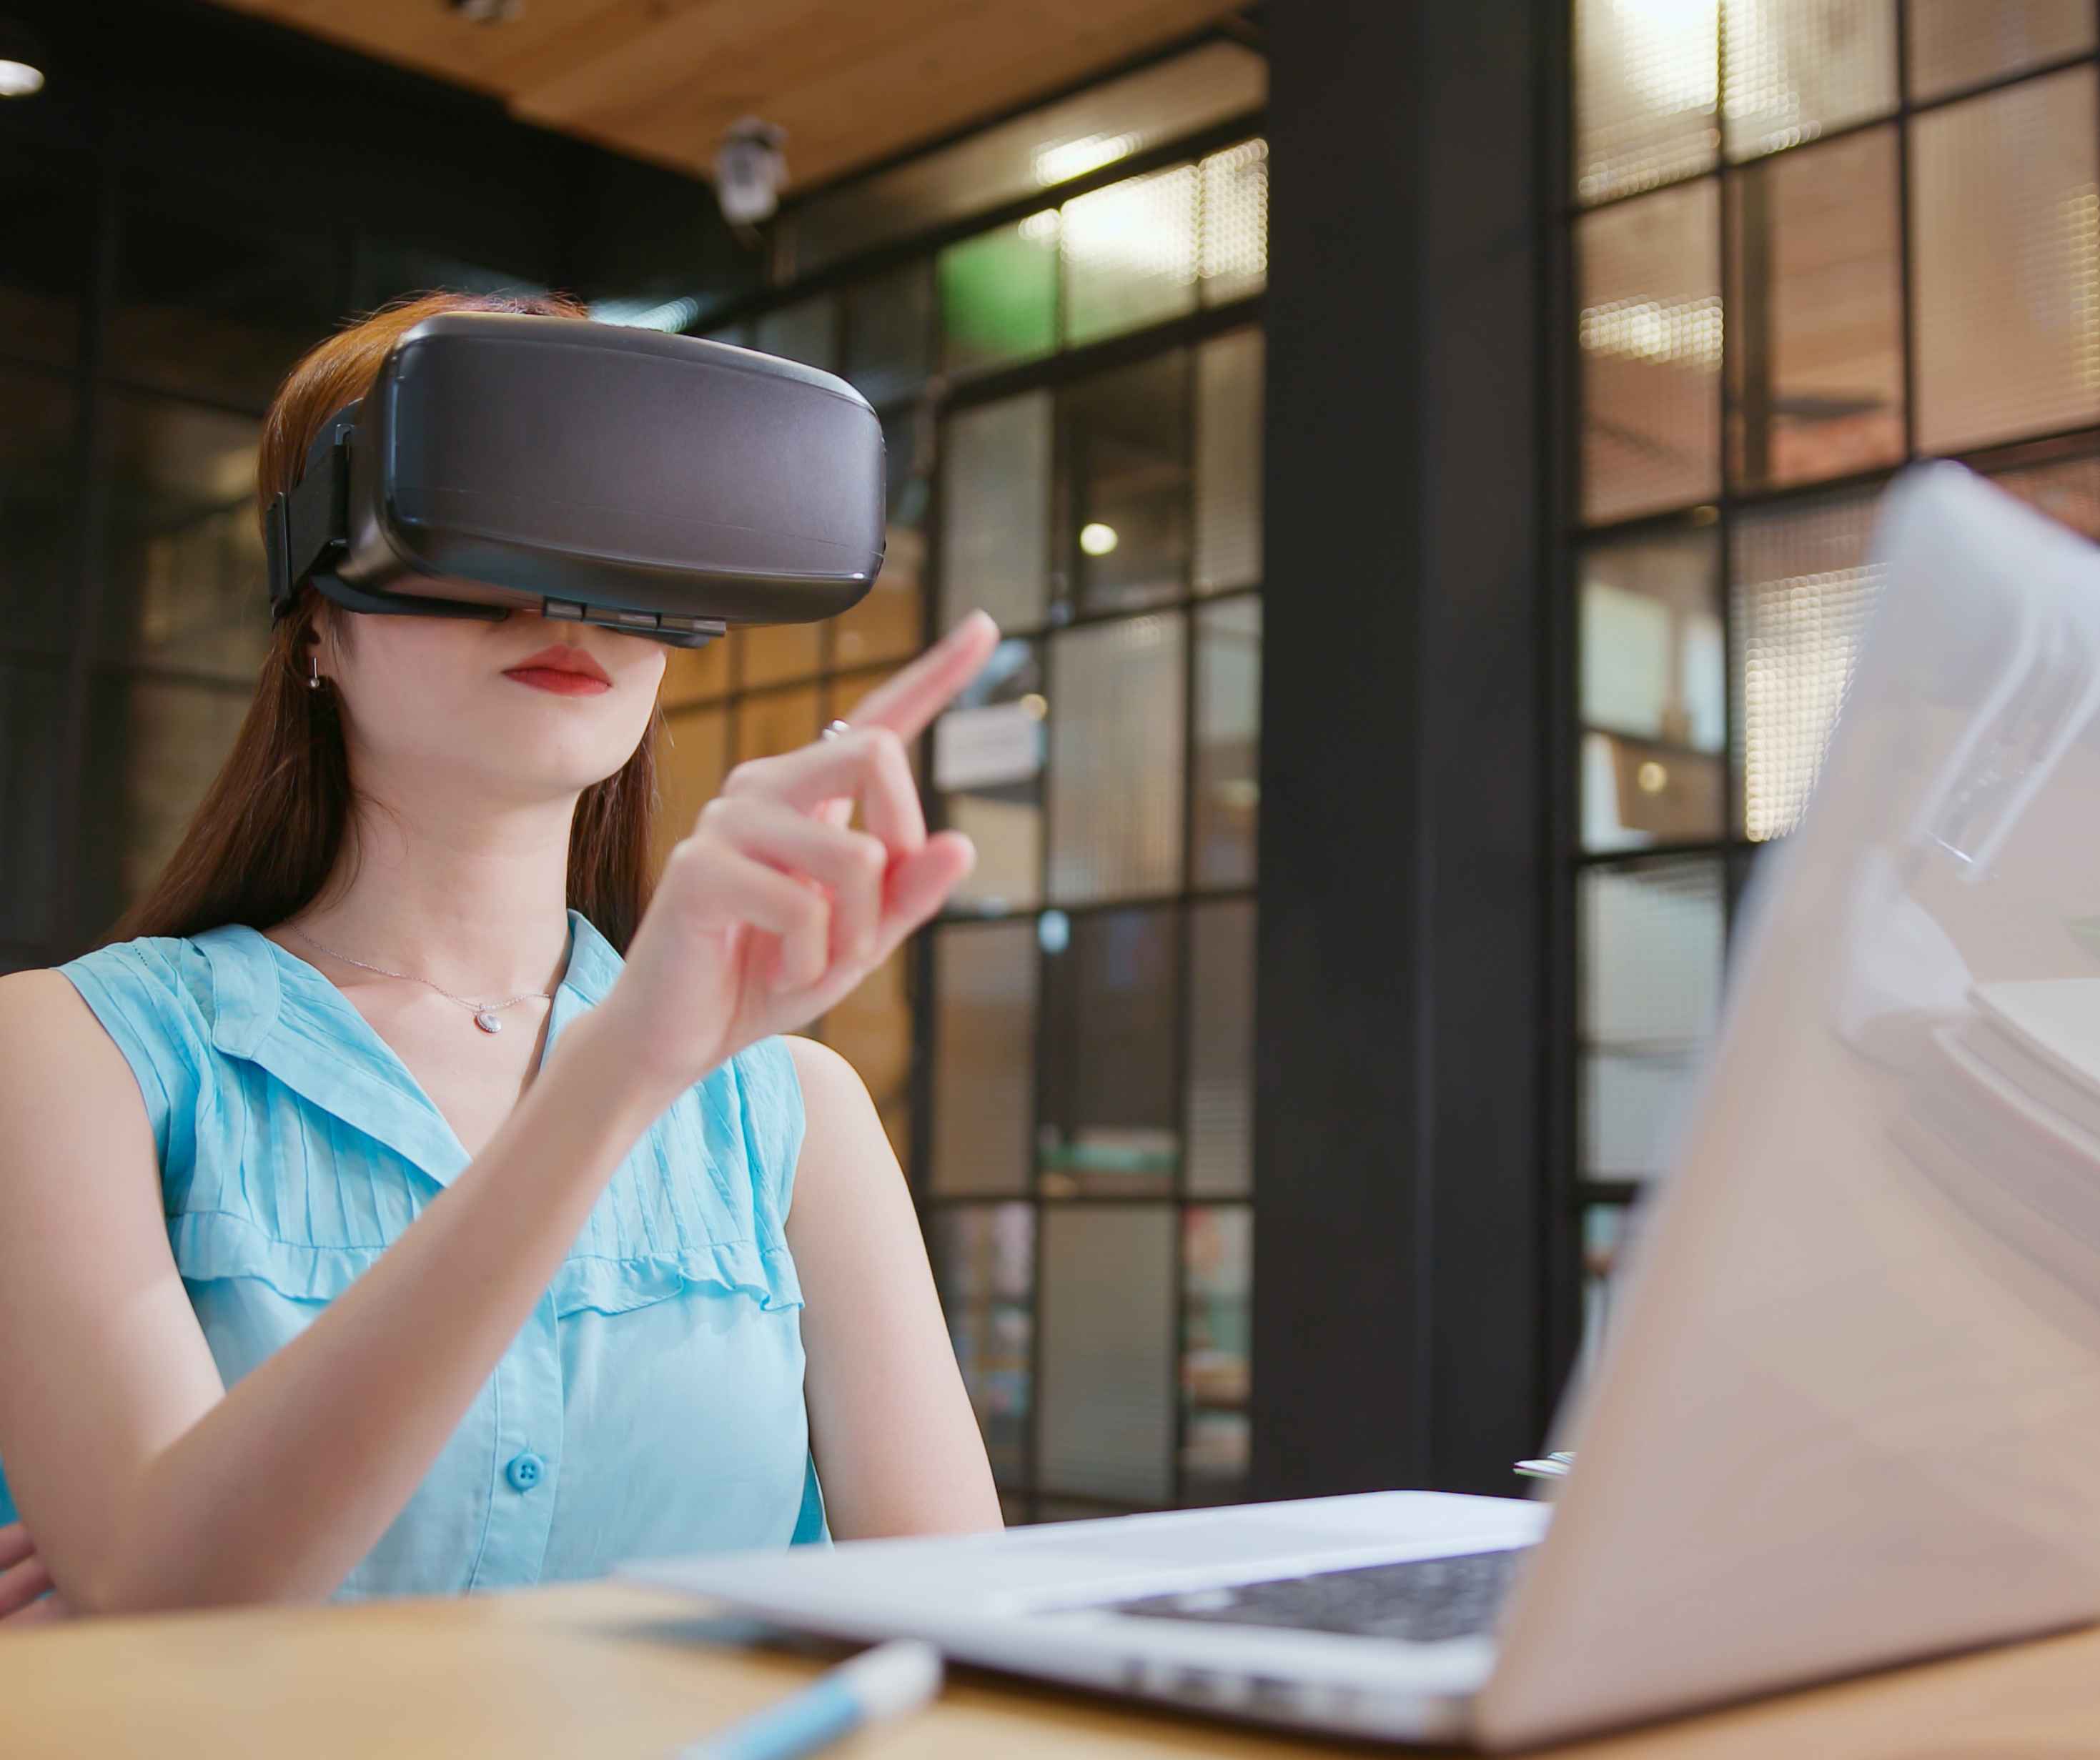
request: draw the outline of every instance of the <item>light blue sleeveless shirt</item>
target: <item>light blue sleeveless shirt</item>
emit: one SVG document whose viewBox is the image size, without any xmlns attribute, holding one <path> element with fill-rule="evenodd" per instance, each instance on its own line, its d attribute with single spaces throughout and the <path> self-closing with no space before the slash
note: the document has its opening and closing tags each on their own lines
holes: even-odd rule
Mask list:
<svg viewBox="0 0 2100 1760">
<path fill-rule="evenodd" d="M 744 1051 L 679 1098 L 619 1168 L 546 1293 L 405 1508 L 339 1591 L 343 1596 L 478 1591 L 598 1575 L 624 1558 L 821 1540 L 823 1511 L 808 1450 L 798 1284 L 783 1230 L 805 1123 L 799 1084 L 786 1047 L 775 1039 Z M 223 1379 L 229 1386 L 297 1335 L 390 1245 L 470 1158 L 405 1066 L 328 979 L 250 928 L 228 926 L 188 939 L 148 939 L 106 947 L 62 968 L 134 1069 L 156 1139 L 174 1256 Z M 549 1043 L 611 988 L 622 961 L 588 922 L 572 912 L 571 958 L 551 1008 Z"/>
</svg>

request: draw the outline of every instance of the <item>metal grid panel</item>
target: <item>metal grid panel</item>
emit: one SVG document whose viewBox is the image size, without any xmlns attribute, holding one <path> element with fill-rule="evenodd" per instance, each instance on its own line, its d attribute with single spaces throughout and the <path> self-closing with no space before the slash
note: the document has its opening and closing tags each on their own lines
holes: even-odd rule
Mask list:
<svg viewBox="0 0 2100 1760">
<path fill-rule="evenodd" d="M 1268 68 L 1264 57 L 1240 44 L 1214 41 L 968 136 L 947 147 L 822 193 L 795 207 L 796 257 L 805 272 L 857 255 L 863 250 L 968 218 L 1258 109 L 1266 99 Z"/>
<path fill-rule="evenodd" d="M 1189 1049 L 1185 1123 L 1185 1189 L 1192 1197 L 1245 1197 L 1251 1193 L 1255 927 L 1255 904 L 1249 899 L 1201 904 L 1192 908 L 1189 939 Z"/>
<path fill-rule="evenodd" d="M 1243 888 L 1251 882 L 1260 633 L 1260 519 L 1261 337 L 1255 328 L 1117 346 L 1114 363 L 1078 375 L 1045 356 L 1259 293 L 1266 277 L 1267 145 L 1255 139 L 1161 173 L 1144 174 L 937 253 L 939 359 L 951 383 L 996 368 L 1003 395 L 986 404 L 965 392 L 942 413 L 935 539 L 927 557 L 944 627 L 980 604 L 1017 634 L 932 739 L 933 783 L 945 821 L 980 841 L 979 870 L 930 934 L 929 1110 L 922 1151 L 937 1273 L 1013 1520 L 1233 1494 L 1245 1467 L 1244 1209 L 1190 1203 L 1189 1199 L 1244 1196 L 1250 1181 L 1253 902 L 1191 899 L 1191 887 Z M 1071 1299 L 1030 1319 L 1022 1300 L 990 1301 L 991 1262 L 1017 1250 L 1008 1216 L 1035 1218 L 1037 1261 Z M 875 281 L 842 291 L 847 366 L 860 375 L 878 329 Z M 1185 861 L 1187 768 L 1218 810 L 1195 816 L 1210 856 Z M 1020 756 L 1020 715 L 1043 733 L 1040 775 Z M 893 409 L 886 430 L 897 460 L 909 412 Z M 1201 626 L 1200 655 L 1190 653 L 1189 600 Z M 1186 1280 L 1207 1278 L 1198 1303 L 1184 1305 Z"/>
<path fill-rule="evenodd" d="M 1610 838 L 1596 838 L 1590 797 L 1631 789 L 1633 733 L 1590 711 L 1589 582 L 1585 573 L 1585 852 L 1576 863 L 1577 1199 L 1582 1206 L 1586 1363 L 1605 1330 L 1626 1219 L 1622 1186 L 1658 1172 L 1705 1043 L 1718 987 L 1730 886 L 1757 844 L 1792 829 L 1811 789 L 1879 582 L 1865 557 L 1880 471 L 1910 456 L 2021 444 L 2100 424 L 2100 137 L 2090 63 L 1959 96 L 2095 50 L 2095 9 L 2088 0 L 1904 0 L 1909 87 L 1898 103 L 1895 9 L 1885 0 L 1731 0 L 1724 6 L 1577 0 L 1577 204 L 1615 206 L 1575 218 L 1583 524 L 1660 515 L 1652 528 L 1585 540 L 1593 552 L 1690 541 L 1702 525 L 1725 535 L 1729 567 L 1728 746 L 1733 766 L 1726 824 L 1654 835 L 1707 848 L 1628 860 L 1632 828 L 1612 815 Z M 2005 486 L 2076 529 L 2100 537 L 2100 460 L 2083 434 L 2076 453 L 2041 447 L 1987 466 Z M 1726 399 L 1696 402 L 1688 372 L 1721 357 L 1718 309 L 1708 316 L 1693 265 L 1702 240 L 1727 260 Z M 1617 218 L 1660 200 L 1639 192 L 1676 183 L 1682 243 Z M 1730 168 L 1717 168 L 1697 127 L 1720 97 Z M 1701 435 L 1723 434 L 1729 482 L 1701 473 Z M 1848 477 L 1870 480 L 1855 492 L 1745 498 Z"/>
<path fill-rule="evenodd" d="M 1910 81 L 1913 101 L 1930 99 L 2088 51 L 2094 45 L 2095 17 L 2091 0 L 1908 0 L 1908 37 Z"/>
<path fill-rule="evenodd" d="M 1048 608 L 1048 567 L 1053 405 L 1046 389 L 961 412 L 949 425 L 946 440 L 941 579 L 942 627 L 951 627 L 973 609 L 984 609 L 1007 631 L 1039 627 Z"/>
<path fill-rule="evenodd" d="M 1729 308 L 1730 473 L 1740 486 L 1776 486 L 1829 480 L 1900 461 L 1905 448 L 1905 398 L 1899 133 L 1893 125 L 1765 160 L 1731 180 L 1729 211 L 1732 264 Z"/>
<path fill-rule="evenodd" d="M 939 254 L 936 263 L 942 327 L 942 359 L 945 371 L 957 377 L 1017 363 L 1049 354 L 1057 347 L 1059 222 L 1056 210 L 1048 210 L 951 245 Z"/>
<path fill-rule="evenodd" d="M 1882 570 L 1867 557 L 1877 497 L 1869 493 L 1824 499 L 1745 516 L 1735 525 L 1730 551 L 1734 730 L 1744 835 L 1755 842 L 1780 836 L 1793 829 L 1811 792 L 1851 675 L 1860 640 L 1882 580 Z"/>
<path fill-rule="evenodd" d="M 1582 416 L 1582 504 L 1586 517 L 1595 523 L 1710 497 L 1719 490 L 1718 425 L 1723 334 L 1717 186 L 1705 180 L 1586 214 L 1577 227 Z"/>
<path fill-rule="evenodd" d="M 2090 539 L 2100 543 L 2100 458 L 2089 455 L 2013 467 L 1993 473 L 1994 480 L 2003 488 Z"/>
<path fill-rule="evenodd" d="M 1260 583 L 1263 565 L 1262 529 L 1264 343 L 1260 330 L 1250 328 L 1207 342 L 1196 350 L 1193 580 L 1198 593 L 1221 592 Z"/>
<path fill-rule="evenodd" d="M 1635 6 L 1621 0 L 1577 0 L 1575 9 L 1576 100 L 1576 187 L 1582 202 L 1596 202 L 1657 187 L 1710 169 L 1718 147 L 1718 37 L 1719 9 L 1717 0 L 1694 0 L 1673 6 Z"/>
<path fill-rule="evenodd" d="M 1258 597 L 1245 595 L 1198 608 L 1196 614 L 1192 825 L 1193 883 L 1202 889 L 1250 886 L 1255 878 L 1259 812 L 1259 759 L 1262 646 L 1262 604 Z"/>
<path fill-rule="evenodd" d="M 1091 377 L 1066 391 L 1061 411 L 1070 548 L 1068 575 L 1078 607 L 1089 612 L 1134 609 L 1180 598 L 1186 592 L 1189 557 L 1189 354 L 1174 349 Z"/>
<path fill-rule="evenodd" d="M 1898 99 L 1895 0 L 1730 0 L 1724 7 L 1724 131 L 1729 158 L 1740 160 L 1801 144 L 1851 124 L 1893 112 Z"/>
<path fill-rule="evenodd" d="M 1201 161 L 1200 268 L 1202 297 L 1207 306 L 1256 295 L 1266 287 L 1268 152 L 1266 141 L 1256 138 Z"/>
<path fill-rule="evenodd" d="M 1710 1039 L 1718 1000 L 1725 937 L 1725 889 L 1721 857 L 1703 854 L 1589 868 L 1581 876 L 1582 1170 L 1597 1180 L 1639 1180 L 1659 1173 Z"/>
<path fill-rule="evenodd" d="M 2078 68 L 1924 114 L 1912 124 L 1912 209 L 1917 442 L 1923 451 L 1949 452 L 2100 420 L 2100 152 L 2093 68 Z"/>
<path fill-rule="evenodd" d="M 1027 1467 L 1027 1430 L 1030 1403 L 1035 1216 L 1031 1205 L 1014 1203 L 995 1205 L 956 1205 L 936 1213 L 933 1255 L 942 1303 L 964 1385 L 980 1423 L 995 1479 L 1004 1486 L 1025 1483 Z"/>
<path fill-rule="evenodd" d="M 1192 1206 L 1184 1212 L 1182 1234 L 1182 1317 L 1181 1388 L 1184 1411 L 1181 1463 L 1187 1503 L 1228 1502 L 1244 1494 L 1251 1450 L 1249 1412 L 1253 1213 L 1245 1206 Z"/>
<path fill-rule="evenodd" d="M 1035 1102 L 1033 1075 L 1038 970 L 1035 926 L 1030 921 L 982 925 L 950 925 L 937 929 L 933 954 L 936 1062 L 931 1137 L 930 1186 L 937 1195 L 1026 1193 L 1030 1187 L 1031 1135 Z"/>
<path fill-rule="evenodd" d="M 1065 204 L 1061 213 L 1065 296 L 1065 340 L 1076 346 L 1180 316 L 1196 306 L 1198 265 L 1197 218 L 1199 179 L 1196 166 L 1184 165 L 1109 186 Z"/>
<path fill-rule="evenodd" d="M 922 260 L 860 285 L 849 293 L 846 300 L 846 336 L 842 373 L 872 403 L 880 406 L 915 394 L 929 372 L 933 328 L 933 291 L 929 264 Z"/>
<path fill-rule="evenodd" d="M 1080 914 L 1044 944 L 1045 1008 L 1037 1155 L 1039 1188 L 1045 1196 L 1170 1195 L 1180 1162 L 1178 1027 L 1182 1001 L 1180 928 L 1177 909 L 1168 905 L 1118 909 Z"/>
<path fill-rule="evenodd" d="M 1074 1205 L 1047 1207 L 1041 1214 L 1039 1405 L 1037 1437 L 1038 1482 L 1045 1491 L 1157 1505 L 1171 1501 L 1174 1476 L 1176 1211 L 1171 1205 Z"/>
<path fill-rule="evenodd" d="M 1052 638 L 1051 699 L 1057 706 L 1050 732 L 1048 895 L 1056 904 L 1163 894 L 1176 891 L 1181 879 L 1185 614 L 1173 611 L 1080 627 Z"/>
<path fill-rule="evenodd" d="M 1724 817 L 1721 754 L 1725 746 L 1727 682 L 1716 530 L 1663 530 L 1590 546 L 1579 559 L 1579 691 L 1585 747 L 1582 783 L 1582 848 L 1595 852 L 1710 839 L 1723 834 Z"/>
</svg>

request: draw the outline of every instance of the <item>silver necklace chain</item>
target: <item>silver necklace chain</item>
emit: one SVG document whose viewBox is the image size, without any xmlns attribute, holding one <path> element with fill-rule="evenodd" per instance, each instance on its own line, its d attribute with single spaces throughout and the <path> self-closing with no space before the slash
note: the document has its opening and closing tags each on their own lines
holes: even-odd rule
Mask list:
<svg viewBox="0 0 2100 1760">
<path fill-rule="evenodd" d="M 320 944 L 293 923 L 284 925 L 308 946 L 342 962 L 392 979 L 417 983 L 435 990 L 439 995 L 470 1011 L 479 1028 L 492 1035 L 502 1030 L 500 1012 L 527 1000 L 554 1000 L 550 992 L 523 992 L 500 1002 L 478 1002 L 455 994 L 426 978 L 389 970 L 353 957 Z"/>
</svg>

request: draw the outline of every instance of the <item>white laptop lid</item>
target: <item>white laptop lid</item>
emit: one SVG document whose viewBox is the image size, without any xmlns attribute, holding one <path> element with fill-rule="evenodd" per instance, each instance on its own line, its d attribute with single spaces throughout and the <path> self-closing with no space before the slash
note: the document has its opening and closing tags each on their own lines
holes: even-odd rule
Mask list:
<svg viewBox="0 0 2100 1760">
<path fill-rule="evenodd" d="M 1879 546 L 1890 570 L 1838 732 L 1802 828 L 1768 862 L 1739 944 L 1728 1017 L 1673 1179 L 1648 1217 L 1616 1339 L 1561 1444 L 1580 1451 L 1548 1541 L 1504 1628 L 1502 1658 L 1478 1709 L 1482 1737 L 1510 1746 L 1939 1651 L 2100 1618 L 2100 552 L 1954 465 L 1912 471 L 1890 495 Z"/>
</svg>

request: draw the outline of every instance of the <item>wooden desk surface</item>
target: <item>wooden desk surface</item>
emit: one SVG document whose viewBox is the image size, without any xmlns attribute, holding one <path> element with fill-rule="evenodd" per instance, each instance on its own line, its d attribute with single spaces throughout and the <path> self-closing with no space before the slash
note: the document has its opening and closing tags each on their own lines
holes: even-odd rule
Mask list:
<svg viewBox="0 0 2100 1760">
<path fill-rule="evenodd" d="M 786 1692 L 821 1665 L 810 1658 L 734 1648 L 686 1599 L 596 1583 L 490 1597 L 82 1622 L 0 1636 L 0 1754 L 11 1760 L 62 1757 L 435 1760 L 650 1760 Z M 2062 1760 L 2100 1753 L 2100 1630 L 1871 1678 L 1559 1751 L 1586 1760 Z M 1373 1750 L 1280 1737 L 973 1674 L 955 1682 L 928 1715 L 839 1749 L 840 1760 L 1152 1760 L 1202 1753 L 1274 1760 Z"/>
</svg>

